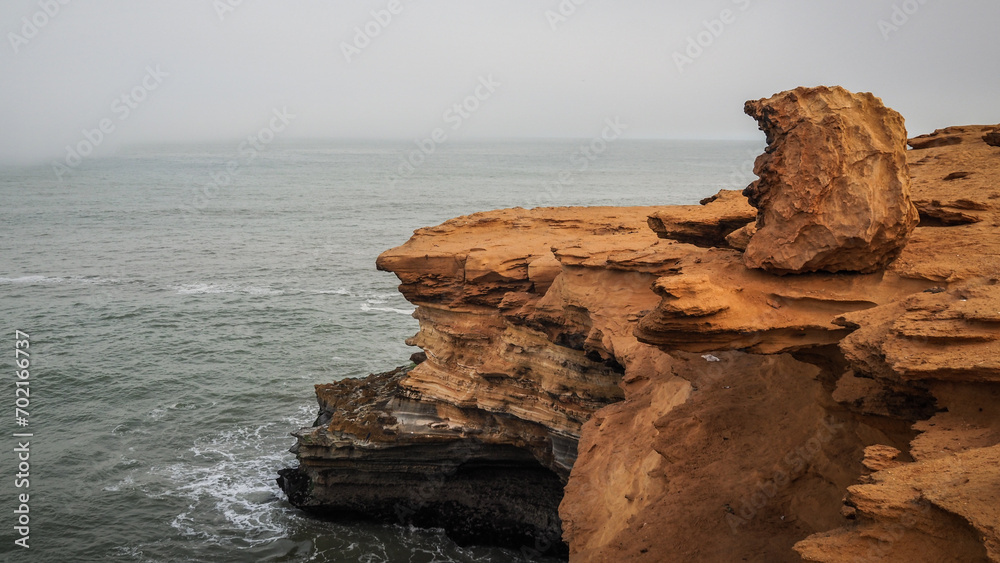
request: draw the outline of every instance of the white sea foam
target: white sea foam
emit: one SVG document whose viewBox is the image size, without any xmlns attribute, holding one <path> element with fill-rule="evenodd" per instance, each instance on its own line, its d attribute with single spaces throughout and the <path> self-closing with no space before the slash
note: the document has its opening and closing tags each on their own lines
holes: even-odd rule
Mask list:
<svg viewBox="0 0 1000 563">
<path fill-rule="evenodd" d="M 366 312 L 376 311 L 377 312 L 390 312 L 405 315 L 411 315 L 416 309 L 404 309 L 388 307 L 373 307 L 367 303 L 362 303 L 360 307 L 361 311 Z"/>
<path fill-rule="evenodd" d="M 282 417 L 281 422 L 286 427 L 301 427 L 309 425 L 316 417 L 317 409 L 315 402 L 311 404 L 300 405 L 296 413 L 289 416 Z"/>
<path fill-rule="evenodd" d="M 250 295 L 262 295 L 266 296 L 273 295 L 280 295 L 284 294 L 284 290 L 278 290 L 270 288 L 249 286 L 242 289 L 242 292 L 246 293 Z"/>
<path fill-rule="evenodd" d="M 115 426 L 111 431 L 112 435 L 119 436 L 123 436 L 131 434 L 146 435 L 150 433 L 146 430 L 141 428 L 136 428 L 137 424 L 133 422 L 122 422 Z"/>
<path fill-rule="evenodd" d="M 177 293 L 186 295 L 193 294 L 202 294 L 225 293 L 228 291 L 222 286 L 211 284 L 189 284 L 175 287 Z"/>
<path fill-rule="evenodd" d="M 121 278 L 84 277 L 72 277 L 66 280 L 75 283 L 104 285 L 111 284 L 119 284 L 124 282 Z"/>
<path fill-rule="evenodd" d="M 240 286 L 233 284 L 227 284 L 202 283 L 198 284 L 187 284 L 173 287 L 177 293 L 183 295 L 214 294 L 243 294 L 257 296 L 262 296 L 283 295 L 284 291 L 265 287 L 247 286 Z"/>
<path fill-rule="evenodd" d="M 0 277 L 0 284 L 23 284 L 27 285 L 42 284 L 49 284 L 60 283 L 66 281 L 66 278 L 58 277 L 50 277 L 38 275 L 32 276 L 25 276 L 13 278 L 5 277 Z"/>
<path fill-rule="evenodd" d="M 115 484 L 104 487 L 103 490 L 107 492 L 118 492 L 124 489 L 128 489 L 134 487 L 135 484 L 134 479 L 132 474 L 129 474 L 123 479 L 119 482 Z"/>
<path fill-rule="evenodd" d="M 313 294 L 326 295 L 339 295 L 350 296 L 354 294 L 347 289 L 343 287 L 333 290 L 312 290 L 309 292 Z"/>
<path fill-rule="evenodd" d="M 195 459 L 169 465 L 158 470 L 165 475 L 171 486 L 163 495 L 169 497 L 179 497 L 187 501 L 187 508 L 172 519 L 170 526 L 185 536 L 195 537 L 207 543 L 226 544 L 234 540 L 255 545 L 269 542 L 286 533 L 287 519 L 283 505 L 276 503 L 279 493 L 274 480 L 276 469 L 288 462 L 288 456 L 272 443 L 277 435 L 274 422 L 240 427 L 197 440 L 188 450 Z M 200 519 L 206 514 L 221 514 L 227 523 L 221 530 L 214 525 L 206 526 Z"/>
<path fill-rule="evenodd" d="M 112 553 L 116 556 L 121 558 L 125 558 L 133 560 L 142 560 L 144 553 L 140 547 L 124 545 L 125 546 L 117 546 L 112 549 Z"/>
<path fill-rule="evenodd" d="M 0 277 L 0 285 L 46 285 L 64 283 L 74 283 L 94 285 L 116 284 L 123 283 L 120 278 L 85 277 L 81 276 L 70 276 L 66 277 L 58 276 L 30 275 L 29 276 L 11 277 Z"/>
</svg>

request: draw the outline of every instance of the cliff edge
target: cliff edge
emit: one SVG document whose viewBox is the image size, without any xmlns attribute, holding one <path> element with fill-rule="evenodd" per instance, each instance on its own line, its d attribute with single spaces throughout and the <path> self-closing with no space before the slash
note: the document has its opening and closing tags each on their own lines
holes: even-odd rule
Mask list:
<svg viewBox="0 0 1000 563">
<path fill-rule="evenodd" d="M 903 144 L 902 122 L 875 97 L 835 88 L 793 90 L 747 106 L 768 133 L 769 149 L 756 164 L 760 179 L 744 194 L 727 189 L 695 206 L 509 209 L 475 214 L 416 231 L 407 243 L 380 255 L 377 267 L 396 273 L 421 329 L 409 342 L 425 350 L 415 365 L 363 379 L 316 386 L 321 412 L 314 426 L 296 431 L 298 468 L 284 470 L 278 481 L 296 506 L 329 516 L 355 515 L 443 528 L 460 541 L 499 543 L 529 556 L 568 554 L 571 561 L 856 561 L 999 560 L 1000 434 L 1000 151 L 983 140 L 997 126 L 948 128 Z M 794 190 L 811 175 L 815 189 Z M 773 217 L 798 208 L 787 222 Z"/>
</svg>

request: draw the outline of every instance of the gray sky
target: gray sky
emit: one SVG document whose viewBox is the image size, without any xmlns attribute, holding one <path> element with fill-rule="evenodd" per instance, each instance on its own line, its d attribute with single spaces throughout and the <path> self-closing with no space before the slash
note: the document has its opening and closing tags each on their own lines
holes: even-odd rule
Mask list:
<svg viewBox="0 0 1000 563">
<path fill-rule="evenodd" d="M 745 0 L 688 1 L 612 0 L 4 0 L 0 13 L 0 162 L 42 162 L 59 157 L 103 122 L 109 129 L 94 154 L 110 154 L 123 145 L 167 141 L 237 141 L 269 124 L 276 108 L 296 116 L 279 135 L 289 138 L 424 138 L 440 127 L 453 139 L 503 137 L 594 137 L 607 119 L 617 117 L 629 126 L 627 138 L 762 138 L 753 121 L 742 113 L 743 101 L 802 85 L 839 84 L 855 91 L 872 91 L 904 116 L 911 135 L 947 125 L 1000 122 L 1000 51 L 996 47 L 1000 3 L 995 0 L 843 0 L 839 1 Z M 458 120 L 448 109 L 463 101 L 475 110 Z M 396 10 L 384 26 L 371 13 Z M 357 37 L 356 27 L 373 32 L 374 37 Z"/>
</svg>

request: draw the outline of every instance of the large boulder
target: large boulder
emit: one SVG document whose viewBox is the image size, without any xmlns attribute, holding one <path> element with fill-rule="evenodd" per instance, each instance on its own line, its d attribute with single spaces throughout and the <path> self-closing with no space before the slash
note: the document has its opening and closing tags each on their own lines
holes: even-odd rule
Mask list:
<svg viewBox="0 0 1000 563">
<path fill-rule="evenodd" d="M 854 94 L 841 87 L 796 88 L 765 99 L 746 102 L 745 112 L 757 120 L 767 139 L 766 152 L 757 158 L 754 171 L 760 178 L 743 191 L 757 211 L 756 229 L 744 252 L 744 264 L 779 274 L 825 271 L 875 272 L 897 257 L 918 221 L 918 213 L 910 198 L 910 179 L 906 161 L 906 132 L 903 118 L 870 93 Z"/>
</svg>

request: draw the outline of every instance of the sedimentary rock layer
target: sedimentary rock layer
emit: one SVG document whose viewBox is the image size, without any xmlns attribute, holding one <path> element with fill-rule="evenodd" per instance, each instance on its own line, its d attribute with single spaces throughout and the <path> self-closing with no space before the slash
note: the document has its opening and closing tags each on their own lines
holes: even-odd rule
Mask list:
<svg viewBox="0 0 1000 563">
<path fill-rule="evenodd" d="M 757 216 L 757 210 L 751 206 L 741 192 L 733 190 L 722 190 L 718 194 L 704 200 L 697 206 L 674 206 L 662 208 L 650 214 L 648 221 L 649 226 L 660 238 L 669 239 L 704 247 L 726 247 L 729 235 L 755 221 Z"/>
<path fill-rule="evenodd" d="M 398 275 L 402 292 L 416 307 L 421 331 L 409 341 L 425 351 L 427 360 L 392 373 L 316 387 L 322 413 L 314 426 L 296 432 L 299 468 L 283 472 L 281 483 L 294 504 L 329 516 L 358 514 L 393 521 L 443 527 L 460 540 L 497 542 L 531 554 L 568 554 L 572 561 L 810 560 L 849 561 L 873 552 L 888 561 L 919 561 L 950 553 L 996 560 L 998 515 L 988 499 L 1000 497 L 995 471 L 1000 429 L 997 352 L 1000 339 L 1000 192 L 996 149 L 983 142 L 981 127 L 941 130 L 952 141 L 906 152 L 914 202 L 921 222 L 887 268 L 863 274 L 814 272 L 782 277 L 745 265 L 741 248 L 751 216 L 732 191 L 685 208 L 543 208 L 483 212 L 417 231 L 406 244 L 382 254 L 377 265 Z"/>
<path fill-rule="evenodd" d="M 1000 166 L 978 127 L 942 131 L 956 143 L 908 152 L 915 202 L 926 225 L 917 227 L 897 260 L 883 272 L 861 275 L 812 274 L 776 277 L 742 268 L 735 250 L 705 249 L 681 259 L 654 286 L 664 301 L 639 321 L 636 334 L 670 354 L 656 379 L 624 383 L 625 401 L 598 411 L 583 428 L 578 457 L 560 510 L 573 561 L 712 561 L 716 560 L 819 561 L 882 561 L 997 560 L 995 499 L 1000 497 L 992 451 L 1000 442 L 1000 404 L 996 380 L 1000 271 L 1000 188 L 995 183 Z M 687 397 L 676 394 L 676 377 L 692 386 Z M 942 222 L 939 217 L 961 212 L 968 220 Z M 876 453 L 900 451 L 890 463 Z M 956 172 L 969 172 L 960 179 L 946 180 Z"/>
<path fill-rule="evenodd" d="M 415 305 L 421 331 L 408 342 L 423 349 L 426 360 L 387 379 L 386 375 L 316 387 L 322 413 L 315 426 L 297 431 L 299 467 L 283 473 L 282 484 L 295 505 L 328 515 L 357 513 L 383 520 L 397 521 L 389 507 L 421 504 L 416 514 L 406 514 L 402 522 L 441 526 L 458 539 L 501 543 L 533 553 L 565 553 L 557 507 L 576 455 L 581 426 L 594 411 L 622 399 L 621 378 L 650 376 L 656 360 L 666 354 L 639 343 L 633 333 L 635 321 L 659 301 L 649 286 L 671 266 L 674 242 L 660 241 L 646 225 L 653 208 L 512 209 L 476 214 L 417 231 L 407 244 L 382 254 L 377 265 L 398 275 L 403 293 Z M 405 486 L 427 481 L 429 475 L 443 484 L 422 499 L 414 499 Z M 477 494 L 462 495 L 476 488 L 498 503 L 478 519 L 466 514 L 484 500 Z M 492 518 L 509 522 L 510 533 L 497 534 Z M 495 479 L 454 481 L 472 472 Z M 372 486 L 380 481 L 399 484 L 403 489 Z M 521 482 L 505 494 L 504 487 Z"/>
<path fill-rule="evenodd" d="M 315 426 L 295 432 L 298 442 L 293 449 L 300 461 L 298 468 L 281 470 L 278 482 L 294 505 L 323 517 L 346 519 L 361 517 L 393 523 L 446 529 L 459 542 L 523 546 L 527 553 L 565 554 L 556 510 L 561 499 L 563 482 L 550 470 L 541 465 L 524 443 L 510 442 L 510 435 L 538 442 L 545 440 L 545 429 L 508 416 L 468 410 L 433 402 L 425 402 L 401 389 L 400 383 L 411 371 L 406 367 L 386 373 L 316 387 L 321 411 Z"/>
</svg>

